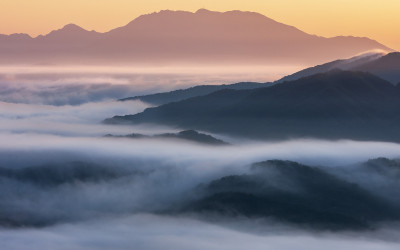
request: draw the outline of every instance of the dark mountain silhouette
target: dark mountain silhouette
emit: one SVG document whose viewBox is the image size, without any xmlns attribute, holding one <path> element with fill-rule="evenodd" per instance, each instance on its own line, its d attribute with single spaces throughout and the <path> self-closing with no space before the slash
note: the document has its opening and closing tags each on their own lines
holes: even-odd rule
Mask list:
<svg viewBox="0 0 400 250">
<path fill-rule="evenodd" d="M 394 52 L 387 55 L 354 68 L 354 70 L 356 70 L 373 73 L 374 74 L 395 84 L 399 82 L 400 80 L 400 52 Z"/>
<path fill-rule="evenodd" d="M 94 31 L 87 31 L 75 25 L 70 24 L 61 29 L 40 37 L 32 38 L 25 34 L 4 35 L 0 36 L 0 63 L 50 63 L 67 64 L 76 63 L 106 64 L 114 63 L 145 64 L 196 63 L 211 63 L 215 64 L 226 63 L 242 64 L 301 63 L 313 64 L 340 58 L 346 58 L 367 51 L 375 49 L 391 50 L 383 45 L 368 38 L 352 37 L 340 37 L 326 38 L 308 34 L 301 31 L 294 27 L 283 24 L 257 13 L 240 11 L 216 12 L 205 10 L 200 10 L 195 13 L 180 11 L 166 11 L 140 16 L 125 26 L 103 33 L 98 33 Z"/>
<path fill-rule="evenodd" d="M 194 97 L 199 96 L 206 95 L 219 90 L 228 89 L 242 90 L 243 89 L 254 89 L 263 87 L 267 87 L 272 85 L 272 83 L 266 83 L 244 82 L 232 84 L 226 85 L 201 85 L 185 89 L 181 89 L 173 91 L 153 94 L 142 96 L 131 97 L 122 99 L 119 101 L 125 101 L 138 100 L 154 105 L 161 105 L 166 104 L 171 102 L 175 102 Z"/>
<path fill-rule="evenodd" d="M 375 193 L 379 193 L 381 197 L 391 201 L 394 204 L 400 205 L 400 160 L 398 159 L 377 158 L 369 160 L 361 164 L 356 164 L 351 166 L 337 167 L 331 170 L 334 173 L 342 178 L 352 182 L 356 182 L 357 184 L 370 191 Z"/>
<path fill-rule="evenodd" d="M 143 112 L 135 115 L 119 116 L 106 120 L 105 123 L 153 123 L 176 126 L 187 129 L 196 129 L 258 139 L 281 139 L 310 137 L 332 139 L 343 139 L 400 141 L 400 116 L 398 110 L 400 103 L 400 88 L 369 73 L 335 70 L 327 73 L 310 76 L 296 81 L 286 82 L 269 87 L 251 90 L 221 90 L 205 96 L 196 97 L 181 101 L 147 109 Z"/>
<path fill-rule="evenodd" d="M 348 59 L 338 60 L 324 64 L 302 70 L 298 72 L 280 79 L 277 83 L 281 82 L 288 81 L 296 80 L 301 78 L 319 73 L 324 73 L 334 69 L 338 69 L 347 70 L 368 72 L 376 75 L 396 85 L 400 80 L 400 52 L 395 52 L 387 54 L 383 54 L 380 52 L 371 52 L 373 53 L 368 53 Z"/>
<path fill-rule="evenodd" d="M 197 143 L 211 145 L 220 146 L 225 145 L 229 145 L 229 144 L 221 140 L 217 139 L 212 136 L 205 134 L 192 130 L 185 130 L 187 131 L 182 131 L 178 133 L 169 133 L 159 134 L 151 136 L 139 134 L 134 133 L 134 134 L 125 135 L 121 136 L 108 134 L 104 137 L 115 138 L 121 138 L 142 139 L 175 139 L 189 141 Z"/>
<path fill-rule="evenodd" d="M 369 171 L 371 171 L 375 173 L 375 174 L 379 174 L 389 178 L 393 178 L 397 180 L 400 180 L 400 160 L 392 160 L 385 158 L 379 158 L 377 159 L 373 159 L 366 162 L 362 165 L 363 168 Z"/>
<path fill-rule="evenodd" d="M 316 168 L 289 161 L 272 160 L 255 164 L 249 174 L 227 176 L 201 186 L 195 191 L 201 197 L 184 205 L 182 211 L 231 217 L 268 218 L 314 228 L 334 230 L 353 229 L 364 229 L 373 227 L 376 222 L 395 220 L 400 219 L 400 213 L 396 205 L 360 187 L 356 184 L 341 179 L 327 172 L 322 168 Z"/>
</svg>

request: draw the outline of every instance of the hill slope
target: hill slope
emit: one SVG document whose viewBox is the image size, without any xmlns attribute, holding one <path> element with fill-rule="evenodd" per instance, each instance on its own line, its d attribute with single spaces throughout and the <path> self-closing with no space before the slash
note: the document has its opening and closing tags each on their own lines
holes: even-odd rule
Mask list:
<svg viewBox="0 0 400 250">
<path fill-rule="evenodd" d="M 161 105 L 166 104 L 171 102 L 175 102 L 190 98 L 209 94 L 213 92 L 225 89 L 233 89 L 238 90 L 249 89 L 253 89 L 271 86 L 273 83 L 262 83 L 246 82 L 237 83 L 226 85 L 201 85 L 193 87 L 186 89 L 181 89 L 173 91 L 153 94 L 143 96 L 139 96 L 126 98 L 119 100 L 122 101 L 138 100 L 154 105 Z"/>
<path fill-rule="evenodd" d="M 200 214 L 207 217 L 216 218 L 216 215 L 236 218 L 240 216 L 255 219 L 267 218 L 313 228 L 334 230 L 365 229 L 373 227 L 376 222 L 399 220 L 398 204 L 393 196 L 389 199 L 383 198 L 379 192 L 371 192 L 353 182 L 345 180 L 328 172 L 323 168 L 318 168 L 300 164 L 295 162 L 276 160 L 271 160 L 254 164 L 249 174 L 226 176 L 204 185 L 199 186 L 197 192 L 201 198 L 184 205 L 182 211 Z M 372 172 L 367 177 L 372 178 L 376 174 Z"/>
<path fill-rule="evenodd" d="M 368 72 L 376 75 L 396 85 L 400 80 L 400 52 L 395 52 L 387 54 L 383 54 L 379 52 L 375 53 L 369 53 L 347 59 L 342 60 L 338 60 L 324 64 L 302 70 L 298 72 L 283 78 L 276 82 L 280 82 L 296 80 L 304 77 L 319 73 L 324 73 L 334 69 L 338 69 L 347 70 Z"/>
</svg>

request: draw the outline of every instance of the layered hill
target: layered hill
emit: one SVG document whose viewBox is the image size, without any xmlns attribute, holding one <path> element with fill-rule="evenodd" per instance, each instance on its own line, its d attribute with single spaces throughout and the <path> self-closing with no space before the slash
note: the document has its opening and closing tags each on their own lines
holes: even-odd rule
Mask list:
<svg viewBox="0 0 400 250">
<path fill-rule="evenodd" d="M 294 27 L 280 23 L 258 13 L 237 11 L 215 12 L 202 9 L 194 13 L 182 11 L 163 11 L 141 16 L 124 26 L 105 33 L 85 30 L 73 23 L 46 35 L 33 38 L 25 34 L 0 35 L 0 63 L 72 64 L 83 64 L 87 63 L 96 64 L 154 64 L 207 63 L 219 64 L 224 63 L 244 64 L 299 63 L 314 64 L 341 58 L 346 58 L 366 51 L 376 49 L 391 50 L 385 46 L 368 38 L 352 37 L 339 37 L 327 38 L 308 34 Z"/>
<path fill-rule="evenodd" d="M 266 83 L 244 82 L 232 84 L 214 85 L 200 85 L 185 89 L 174 90 L 174 91 L 158 93 L 141 96 L 130 97 L 119 100 L 122 101 L 127 101 L 138 100 L 154 105 L 161 105 L 166 104 L 171 102 L 175 102 L 198 96 L 206 95 L 220 90 L 227 89 L 241 90 L 248 89 L 253 89 L 265 87 L 272 86 L 272 83 Z"/>
<path fill-rule="evenodd" d="M 399 220 L 398 203 L 394 190 L 398 189 L 398 183 L 391 185 L 392 189 L 388 193 L 392 195 L 387 197 L 379 189 L 369 190 L 374 184 L 354 182 L 346 180 L 335 174 L 330 173 L 325 166 L 319 168 L 300 164 L 296 162 L 277 160 L 271 160 L 253 164 L 250 173 L 226 176 L 201 186 L 195 191 L 201 197 L 183 205 L 181 211 L 200 214 L 214 219 L 220 217 L 241 218 L 266 219 L 289 223 L 310 228 L 334 230 L 356 230 L 373 228 L 378 223 Z M 377 174 L 372 171 L 367 171 L 363 177 L 369 179 L 375 178 Z M 356 169 L 351 171 L 351 176 L 356 177 L 362 176 Z M 380 163 L 379 170 L 386 172 L 387 165 Z M 382 182 L 388 180 L 383 178 Z"/>
<path fill-rule="evenodd" d="M 242 165 L 241 171 L 225 172 L 201 180 L 189 179 L 193 184 L 174 187 L 174 193 L 185 194 L 174 198 L 162 200 L 163 209 L 146 212 L 161 214 L 187 215 L 214 222 L 230 219 L 249 225 L 254 220 L 258 228 L 276 222 L 303 227 L 322 230 L 360 230 L 377 229 L 388 223 L 396 223 L 400 220 L 399 179 L 400 160 L 381 158 L 354 165 L 333 167 L 321 165 L 315 166 L 282 160 L 269 160 L 248 165 Z M 93 201 L 89 199 L 90 205 L 80 207 L 70 216 L 64 216 L 69 207 L 60 207 L 58 202 L 49 204 L 47 194 L 76 187 L 99 185 L 113 186 L 140 181 L 147 177 L 153 177 L 154 168 L 140 168 L 141 163 L 126 167 L 107 161 L 101 164 L 82 161 L 70 161 L 16 167 L 12 165 L 0 167 L 0 179 L 3 184 L 12 185 L 3 196 L 0 208 L 0 228 L 25 229 L 50 226 L 61 223 L 74 223 L 78 220 L 97 218 L 121 213 L 121 208 L 127 215 L 139 213 L 130 206 L 125 210 L 123 205 L 113 210 L 104 210 L 92 205 Z M 47 204 L 55 207 L 51 214 L 25 205 L 31 200 L 39 204 Z M 165 170 L 169 177 L 176 172 L 174 166 Z M 106 204 L 115 207 L 115 199 Z M 169 182 L 160 189 L 170 188 Z M 77 194 L 72 197 L 74 201 L 81 196 Z M 126 193 L 126 185 L 121 187 Z M 90 196 L 84 193 L 85 200 Z M 155 184 L 160 185 L 159 178 Z M 25 206 L 15 206 L 20 203 Z M 59 198 L 70 197 L 64 195 Z M 100 195 L 99 200 L 104 201 Z M 129 199 L 124 201 L 130 203 Z"/>
<path fill-rule="evenodd" d="M 313 67 L 305 69 L 291 75 L 285 77 L 276 82 L 281 82 L 295 80 L 308 76 L 319 73 L 324 73 L 334 69 L 338 69 L 356 71 L 360 71 L 372 73 L 394 84 L 400 83 L 400 52 L 394 52 L 387 54 L 380 52 L 373 52 L 357 56 L 349 59 L 337 60 L 327 63 Z"/>
<path fill-rule="evenodd" d="M 196 129 L 218 133 L 222 133 L 259 139 L 275 139 L 308 138 L 374 140 L 400 141 L 400 116 L 398 110 L 400 106 L 400 87 L 396 86 L 369 73 L 336 70 L 325 73 L 313 75 L 294 81 L 286 82 L 269 87 L 251 90 L 221 90 L 208 95 L 196 97 L 148 109 L 141 113 L 135 115 L 119 116 L 106 120 L 105 123 L 151 123 L 162 124 L 187 129 Z"/>
<path fill-rule="evenodd" d="M 225 142 L 210 135 L 197 132 L 193 130 L 188 130 L 175 133 L 167 133 L 152 135 L 152 136 L 140 134 L 135 133 L 127 135 L 115 135 L 109 134 L 104 137 L 111 138 L 118 138 L 139 139 L 147 139 L 170 140 L 177 140 L 184 141 L 201 144 L 208 145 L 220 146 L 225 145 L 230 145 Z"/>
</svg>

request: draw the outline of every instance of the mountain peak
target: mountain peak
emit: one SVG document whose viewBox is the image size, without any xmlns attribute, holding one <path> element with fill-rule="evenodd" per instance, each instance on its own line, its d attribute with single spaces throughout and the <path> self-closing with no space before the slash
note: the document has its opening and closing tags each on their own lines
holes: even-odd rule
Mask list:
<svg viewBox="0 0 400 250">
<path fill-rule="evenodd" d="M 28 40 L 33 38 L 29 35 L 24 33 L 12 33 L 14 34 L 6 35 L 0 35 L 0 38 L 7 38 L 15 40 L 24 40 L 22 39 Z"/>
<path fill-rule="evenodd" d="M 400 57 L 400 52 L 391 52 L 384 56 L 384 58 L 389 59 L 399 59 Z"/>
<path fill-rule="evenodd" d="M 66 25 L 60 29 L 52 31 L 44 36 L 41 35 L 37 37 L 40 39 L 49 39 L 54 42 L 56 41 L 59 43 L 65 41 L 73 41 L 78 42 L 88 38 L 92 39 L 96 38 L 99 33 L 95 31 L 89 31 L 84 29 L 76 24 L 71 23 Z"/>
<path fill-rule="evenodd" d="M 198 10 L 194 13 L 197 14 L 204 14 L 213 13 L 213 11 L 208 10 L 204 8 L 202 8 Z"/>
<path fill-rule="evenodd" d="M 72 32 L 79 31 L 88 31 L 79 26 L 75 24 L 71 23 L 66 25 L 61 29 L 60 30 Z"/>
</svg>

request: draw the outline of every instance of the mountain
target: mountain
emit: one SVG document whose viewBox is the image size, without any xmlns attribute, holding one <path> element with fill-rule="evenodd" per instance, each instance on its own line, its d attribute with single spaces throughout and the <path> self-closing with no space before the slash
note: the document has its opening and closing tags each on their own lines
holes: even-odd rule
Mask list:
<svg viewBox="0 0 400 250">
<path fill-rule="evenodd" d="M 392 160 L 385 158 L 380 158 L 376 159 L 370 160 L 363 164 L 363 167 L 367 168 L 369 171 L 373 171 L 377 174 L 383 175 L 386 177 L 393 178 L 397 180 L 400 180 L 400 160 Z"/>
<path fill-rule="evenodd" d="M 349 59 L 337 60 L 328 63 L 305 69 L 293 74 L 280 79 L 277 83 L 287 81 L 297 80 L 297 79 L 319 73 L 324 73 L 334 69 L 338 69 L 355 71 L 359 71 L 368 72 L 376 75 L 394 84 L 399 83 L 400 79 L 400 52 L 393 52 L 388 54 L 380 52 L 371 52 L 369 53 L 363 54 Z"/>
<path fill-rule="evenodd" d="M 121 136 L 118 136 L 109 134 L 104 137 L 113 138 L 121 138 L 142 139 L 164 139 L 183 140 L 197 143 L 202 144 L 212 145 L 216 146 L 229 145 L 229 144 L 221 140 L 217 139 L 210 135 L 205 134 L 192 130 L 185 130 L 187 131 L 182 131 L 178 133 L 169 133 L 159 134 L 151 136 L 139 134 L 133 134 Z"/>
<path fill-rule="evenodd" d="M 374 228 L 374 224 L 385 221 L 400 220 L 400 214 L 396 203 L 381 197 L 378 193 L 370 192 L 353 182 L 349 182 L 329 173 L 323 168 L 317 168 L 289 161 L 275 160 L 253 164 L 249 173 L 222 177 L 200 186 L 194 192 L 199 197 L 183 205 L 180 212 L 191 213 L 198 213 L 207 216 L 239 217 L 274 220 L 287 222 L 297 225 L 320 229 L 335 230 L 362 229 Z M 373 178 L 375 174 L 371 173 L 368 178 Z"/>
<path fill-rule="evenodd" d="M 195 129 L 257 139 L 269 139 L 312 138 L 400 141 L 400 118 L 398 110 L 400 106 L 400 88 L 369 73 L 335 70 L 326 73 L 310 76 L 294 81 L 281 83 L 270 87 L 251 90 L 221 90 L 205 96 L 196 97 L 147 109 L 143 112 L 135 115 L 117 116 L 104 121 L 109 124 L 120 123 L 152 123 L 168 125 L 188 129 Z"/>
<path fill-rule="evenodd" d="M 175 102 L 190 98 L 209 94 L 213 92 L 225 89 L 233 89 L 237 90 L 250 89 L 254 89 L 263 87 L 267 87 L 272 85 L 272 83 L 266 83 L 243 82 L 233 84 L 225 85 L 201 85 L 193 87 L 186 89 L 181 89 L 173 91 L 153 94 L 148 95 L 125 98 L 119 101 L 125 101 L 138 100 L 154 105 L 161 105 L 166 104 L 171 102 Z"/>
<path fill-rule="evenodd" d="M 354 68 L 354 70 L 357 70 L 366 72 L 370 72 L 374 74 L 395 84 L 400 83 L 400 52 L 394 52 L 386 55 L 377 59 L 364 64 Z"/>
<path fill-rule="evenodd" d="M 339 177 L 348 181 L 355 182 L 360 186 L 372 192 L 376 192 L 380 193 L 380 196 L 398 205 L 400 205 L 400 166 L 400 160 L 398 159 L 376 158 L 378 159 L 372 159 L 362 163 L 349 166 L 336 167 L 330 170 L 331 172 Z"/>
<path fill-rule="evenodd" d="M 341 36 L 328 38 L 307 34 L 294 27 L 280 23 L 258 13 L 237 11 L 217 12 L 202 9 L 194 13 L 183 11 L 164 11 L 141 16 L 124 26 L 104 33 L 85 30 L 74 24 L 69 24 L 59 30 L 53 31 L 46 35 L 33 38 L 24 34 L 0 35 L 0 63 L 5 64 L 15 63 L 80 64 L 131 64 L 156 65 L 191 63 L 196 64 L 269 64 L 273 63 L 298 64 L 313 64 L 333 60 L 337 58 L 346 58 L 356 54 L 375 49 L 392 50 L 377 42 L 367 38 Z"/>
</svg>

